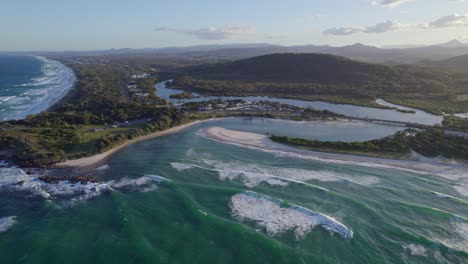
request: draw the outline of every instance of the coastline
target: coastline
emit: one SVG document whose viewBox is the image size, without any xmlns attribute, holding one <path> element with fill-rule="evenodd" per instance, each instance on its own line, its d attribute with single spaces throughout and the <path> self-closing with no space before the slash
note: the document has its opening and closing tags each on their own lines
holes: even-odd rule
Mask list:
<svg viewBox="0 0 468 264">
<path fill-rule="evenodd" d="M 217 127 L 213 127 L 201 130 L 199 134 L 208 139 L 225 144 L 257 150 L 264 152 L 282 156 L 322 162 L 333 164 L 350 165 L 383 169 L 391 169 L 420 174 L 433 174 L 445 178 L 453 180 L 459 180 L 468 176 L 468 167 L 463 164 L 451 164 L 425 158 L 423 159 L 397 159 L 382 157 L 373 157 L 339 153 L 333 152 L 322 152 L 299 148 L 286 145 L 271 141 L 267 136 L 255 133 L 244 132 Z"/>
<path fill-rule="evenodd" d="M 157 132 L 127 141 L 124 143 L 102 153 L 87 157 L 76 159 L 68 160 L 55 164 L 53 168 L 60 169 L 77 169 L 83 171 L 92 170 L 104 164 L 110 157 L 126 147 L 132 144 L 155 138 L 164 136 L 180 132 L 186 129 L 195 125 L 211 121 L 218 120 L 233 118 L 237 118 L 232 116 L 226 116 L 224 117 L 213 117 L 208 119 L 204 119 L 192 121 L 175 127 L 170 128 L 166 130 Z M 254 137 L 259 136 L 261 137 L 256 139 L 259 141 L 264 141 L 265 136 L 252 133 L 250 134 Z M 337 119 L 339 120 L 334 120 L 334 122 L 349 122 L 349 119 Z M 299 122 L 301 121 L 289 120 L 295 122 Z M 280 119 L 283 120 L 287 120 L 289 119 Z M 249 134 L 244 132 L 243 134 Z"/>
<path fill-rule="evenodd" d="M 56 106 L 76 85 L 77 81 L 77 77 L 73 69 L 61 61 L 42 56 L 32 55 L 12 55 L 17 56 L 33 58 L 39 62 L 41 75 L 26 78 L 19 84 L 15 84 L 15 87 L 21 88 L 19 93 L 7 96 L 21 100 L 15 105 L 8 105 L 9 108 L 4 108 L 1 117 L 1 121 L 18 120 L 24 119 L 29 115 L 36 115 L 49 110 Z M 20 110 L 11 110 L 16 108 Z"/>
<path fill-rule="evenodd" d="M 60 169 L 78 169 L 82 170 L 93 169 L 97 167 L 109 159 L 113 155 L 128 146 L 139 142 L 168 135 L 176 133 L 184 130 L 195 125 L 203 123 L 214 120 L 221 119 L 219 118 L 212 118 L 208 119 L 202 120 L 197 120 L 174 127 L 170 128 L 166 130 L 157 132 L 134 139 L 128 141 L 105 152 L 88 157 L 81 158 L 79 159 L 67 160 L 63 162 L 55 164 L 54 167 Z"/>
</svg>

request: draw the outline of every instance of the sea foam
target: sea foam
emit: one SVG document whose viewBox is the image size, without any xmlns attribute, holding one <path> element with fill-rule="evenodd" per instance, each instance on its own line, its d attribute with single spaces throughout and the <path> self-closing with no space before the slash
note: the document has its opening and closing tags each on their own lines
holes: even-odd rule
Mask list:
<svg viewBox="0 0 468 264">
<path fill-rule="evenodd" d="M 22 93 L 14 96 L 0 97 L 0 105 L 3 111 L 0 111 L 0 120 L 20 119 L 25 117 L 30 114 L 36 114 L 45 110 L 62 98 L 73 86 L 76 80 L 76 78 L 72 70 L 61 63 L 57 61 L 48 59 L 41 57 L 35 57 L 42 62 L 41 72 L 43 76 L 35 78 L 33 78 L 27 82 L 16 86 L 20 91 Z"/>
<path fill-rule="evenodd" d="M 290 183 L 309 184 L 306 182 L 314 180 L 325 182 L 345 182 L 366 186 L 374 185 L 380 182 L 379 178 L 368 176 L 357 176 L 339 173 L 323 170 L 309 170 L 293 168 L 281 168 L 252 163 L 247 164 L 240 162 L 226 162 L 209 159 L 202 159 L 194 162 L 199 164 L 191 163 L 171 163 L 172 167 L 180 171 L 196 168 L 210 170 L 218 173 L 220 180 L 239 180 L 247 187 L 252 188 L 262 183 L 266 183 L 273 186 L 286 186 Z"/>
<path fill-rule="evenodd" d="M 438 238 L 434 240 L 439 242 L 451 249 L 461 251 L 468 253 L 468 224 L 464 218 L 458 217 L 454 217 L 451 224 L 451 233 L 452 233 L 451 237 Z"/>
<path fill-rule="evenodd" d="M 0 233 L 5 231 L 11 228 L 16 222 L 16 216 L 10 216 L 6 217 L 0 218 Z"/>
<path fill-rule="evenodd" d="M 403 247 L 410 255 L 417 256 L 427 256 L 428 252 L 428 249 L 421 245 L 412 243 L 413 244 L 405 245 Z"/>
<path fill-rule="evenodd" d="M 252 221 L 258 226 L 265 229 L 268 235 L 273 236 L 280 235 L 288 231 L 293 231 L 297 239 L 302 239 L 313 229 L 318 226 L 328 231 L 332 234 L 336 234 L 345 239 L 351 239 L 354 233 L 344 225 L 333 218 L 324 214 L 312 211 L 304 207 L 296 205 L 290 205 L 284 206 L 284 201 L 250 191 L 246 191 L 231 197 L 230 206 L 232 216 L 239 221 Z"/>
<path fill-rule="evenodd" d="M 37 175 L 28 175 L 22 170 L 16 167 L 7 167 L 5 168 L 0 168 L 0 191 L 7 191 L 24 192 L 31 195 L 40 196 L 47 199 L 51 198 L 66 197 L 70 198 L 70 202 L 84 201 L 115 189 L 127 191 L 145 191 L 154 190 L 155 186 L 168 180 L 160 176 L 154 175 L 145 175 L 141 177 L 132 179 L 125 178 L 120 180 L 116 180 L 107 182 L 100 182 L 74 183 L 67 181 L 61 181 L 57 183 L 48 183 L 39 179 Z"/>
<path fill-rule="evenodd" d="M 468 186 L 466 185 L 457 185 L 459 186 L 455 186 L 454 189 L 460 194 L 464 196 L 468 196 Z"/>
</svg>

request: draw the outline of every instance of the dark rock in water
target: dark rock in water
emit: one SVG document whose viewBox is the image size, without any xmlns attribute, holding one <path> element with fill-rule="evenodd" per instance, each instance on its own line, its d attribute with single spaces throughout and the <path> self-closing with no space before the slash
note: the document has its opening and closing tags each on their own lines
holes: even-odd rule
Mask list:
<svg viewBox="0 0 468 264">
<path fill-rule="evenodd" d="M 48 175 L 50 176 L 42 176 L 38 177 L 38 179 L 44 182 L 51 184 L 57 184 L 61 182 L 67 181 L 73 184 L 79 183 L 83 184 L 92 183 L 94 183 L 98 181 L 96 179 L 89 176 L 75 176 L 71 177 L 65 176 L 52 176 Z"/>
<path fill-rule="evenodd" d="M 26 181 L 22 180 L 18 182 L 17 181 L 16 185 L 20 185 L 20 186 L 24 184 L 24 182 Z"/>
</svg>

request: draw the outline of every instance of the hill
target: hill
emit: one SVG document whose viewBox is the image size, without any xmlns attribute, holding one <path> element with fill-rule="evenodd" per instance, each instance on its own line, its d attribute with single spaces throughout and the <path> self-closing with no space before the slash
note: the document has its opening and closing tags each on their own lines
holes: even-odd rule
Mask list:
<svg viewBox="0 0 468 264">
<path fill-rule="evenodd" d="M 176 79 L 173 85 L 196 92 L 214 95 L 262 95 L 292 98 L 304 98 L 310 100 L 324 100 L 334 102 L 342 102 L 375 106 L 375 98 L 385 98 L 391 101 L 410 106 L 422 108 L 435 113 L 465 111 L 468 107 L 468 102 L 450 100 L 460 94 L 468 93 L 465 89 L 466 80 L 457 79 L 449 72 L 432 68 L 408 65 L 402 66 L 390 66 L 366 63 L 332 55 L 318 54 L 272 54 L 230 62 L 205 65 L 185 68 L 180 77 Z"/>
<path fill-rule="evenodd" d="M 408 45 L 393 46 L 384 48 L 375 47 L 358 43 L 351 45 L 339 47 L 335 47 L 326 45 L 309 45 L 283 46 L 264 43 L 240 44 L 208 45 L 202 45 L 183 47 L 149 48 L 139 49 L 133 49 L 127 48 L 121 49 L 78 51 L 50 52 L 25 52 L 25 54 L 33 54 L 45 56 L 131 56 L 158 59 L 165 59 L 169 58 L 173 59 L 197 61 L 206 60 L 214 61 L 219 60 L 226 60 L 243 59 L 258 56 L 279 53 L 312 53 L 329 54 L 346 57 L 361 61 L 382 63 L 394 65 L 398 64 L 407 63 L 413 64 L 423 61 L 432 61 L 445 60 L 457 56 L 468 54 L 468 45 L 457 40 L 453 40 L 446 43 L 428 46 Z"/>
<path fill-rule="evenodd" d="M 371 75 L 382 74 L 393 70 L 389 67 L 359 62 L 345 58 L 331 55 L 315 54 L 272 54 L 232 62 L 193 67 L 188 69 L 190 73 L 204 77 L 223 80 L 237 80 L 252 81 L 275 82 L 309 82 L 332 83 L 339 83 L 343 81 L 352 82 L 358 82 L 365 79 L 371 78 Z"/>
<path fill-rule="evenodd" d="M 445 60 L 431 63 L 431 65 L 448 69 L 461 72 L 461 71 L 466 73 L 468 70 L 468 54 L 464 55 L 455 57 Z"/>
</svg>

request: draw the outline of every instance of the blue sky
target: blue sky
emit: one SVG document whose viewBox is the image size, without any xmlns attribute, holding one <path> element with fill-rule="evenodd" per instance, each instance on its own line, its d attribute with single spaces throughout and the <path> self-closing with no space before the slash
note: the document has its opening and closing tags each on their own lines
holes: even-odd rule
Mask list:
<svg viewBox="0 0 468 264">
<path fill-rule="evenodd" d="M 326 44 L 337 46 L 352 44 L 358 42 L 376 46 L 406 44 L 430 44 L 444 42 L 456 38 L 468 43 L 468 1 L 458 0 L 291 0 L 237 0 L 233 1 L 211 0 L 184 1 L 180 0 L 165 1 L 155 0 L 79 0 L 2 0 L 0 7 L 0 50 L 83 50 L 117 48 L 137 48 L 232 43 L 270 43 L 287 45 Z"/>
</svg>

